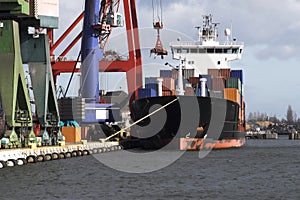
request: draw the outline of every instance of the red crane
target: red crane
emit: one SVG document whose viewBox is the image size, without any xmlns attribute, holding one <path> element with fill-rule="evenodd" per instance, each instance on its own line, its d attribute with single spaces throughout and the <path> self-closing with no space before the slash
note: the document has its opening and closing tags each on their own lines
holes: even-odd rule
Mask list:
<svg viewBox="0 0 300 200">
<path fill-rule="evenodd" d="M 136 94 L 131 98 L 137 98 L 137 89 L 142 87 L 142 61 L 141 54 L 140 43 L 135 0 L 123 0 L 124 12 L 126 26 L 126 30 L 129 56 L 128 60 L 106 61 L 99 61 L 99 72 L 126 72 L 128 88 L 129 95 Z M 53 39 L 53 30 L 49 30 L 48 34 L 51 41 L 50 44 L 50 51 L 52 58 L 52 69 L 55 82 L 57 77 L 60 73 L 73 72 L 77 72 L 80 70 L 75 68 L 77 61 L 68 61 L 64 59 L 67 54 L 75 45 L 79 41 L 82 36 L 82 33 L 79 33 L 69 45 L 64 50 L 58 57 L 59 58 L 55 59 L 54 51 L 67 37 L 80 22 L 83 19 L 84 15 L 82 12 L 78 17 L 72 24 L 58 40 L 54 42 Z M 120 0 L 115 1 L 111 0 L 102 0 L 101 4 L 105 4 L 106 5 L 101 7 L 103 8 L 101 18 L 104 19 L 106 18 L 113 6 L 116 6 L 118 11 L 120 4 Z M 101 20 L 100 19 L 99 29 L 105 32 L 106 34 L 100 34 L 100 47 L 104 49 L 104 47 L 113 27 L 108 25 L 101 24 Z"/>
</svg>

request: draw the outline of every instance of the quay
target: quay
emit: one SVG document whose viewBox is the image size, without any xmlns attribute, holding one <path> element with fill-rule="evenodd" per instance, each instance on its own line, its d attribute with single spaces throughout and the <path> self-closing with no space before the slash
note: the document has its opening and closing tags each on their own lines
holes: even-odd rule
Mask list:
<svg viewBox="0 0 300 200">
<path fill-rule="evenodd" d="M 278 139 L 278 134 L 274 132 L 268 131 L 263 131 L 255 132 L 249 131 L 251 132 L 247 132 L 245 137 L 247 138 L 245 139 Z"/>
<path fill-rule="evenodd" d="M 101 153 L 120 150 L 122 149 L 118 142 L 90 142 L 82 141 L 82 144 L 68 144 L 61 146 L 48 146 L 27 148 L 9 149 L 0 149 L 0 168 L 10 167 L 24 165 L 28 163 L 34 163 L 54 160 L 70 158 L 75 157 Z"/>
<path fill-rule="evenodd" d="M 289 139 L 292 140 L 300 140 L 300 133 L 296 132 L 291 132 L 293 133 L 289 133 Z"/>
</svg>

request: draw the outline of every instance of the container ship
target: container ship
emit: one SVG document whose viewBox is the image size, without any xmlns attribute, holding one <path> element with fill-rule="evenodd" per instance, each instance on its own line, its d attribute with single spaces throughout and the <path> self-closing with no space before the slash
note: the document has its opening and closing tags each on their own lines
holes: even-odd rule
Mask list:
<svg viewBox="0 0 300 200">
<path fill-rule="evenodd" d="M 145 78 L 145 87 L 138 90 L 138 94 L 139 98 L 132 103 L 131 113 L 133 121 L 140 121 L 137 126 L 131 130 L 132 134 L 140 138 L 139 142 L 141 147 L 147 149 L 159 149 L 165 147 L 170 147 L 182 150 L 217 149 L 242 147 L 245 143 L 245 108 L 243 80 L 243 70 L 230 68 L 230 62 L 241 59 L 244 46 L 243 42 L 238 42 L 236 38 L 232 38 L 230 29 L 225 30 L 226 41 L 222 44 L 218 41 L 218 23 L 214 23 L 212 19 L 212 15 L 205 15 L 203 18 L 203 27 L 196 27 L 199 35 L 198 40 L 185 42 L 181 41 L 172 42 L 170 45 L 172 52 L 173 59 L 178 61 L 179 65 L 171 70 L 160 70 L 160 77 L 151 77 Z"/>
</svg>

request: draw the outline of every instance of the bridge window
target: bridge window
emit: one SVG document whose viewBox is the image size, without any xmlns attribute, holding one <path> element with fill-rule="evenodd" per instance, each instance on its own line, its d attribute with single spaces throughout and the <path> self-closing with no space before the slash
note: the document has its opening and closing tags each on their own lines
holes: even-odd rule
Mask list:
<svg viewBox="0 0 300 200">
<path fill-rule="evenodd" d="M 199 49 L 199 53 L 206 53 L 206 49 Z"/>
<path fill-rule="evenodd" d="M 198 53 L 198 49 L 194 48 L 192 48 L 191 50 L 190 48 L 190 53 Z"/>
<path fill-rule="evenodd" d="M 221 54 L 222 52 L 223 54 L 223 49 L 215 49 L 215 53 Z"/>
<path fill-rule="evenodd" d="M 189 53 L 189 49 L 182 49 L 182 53 Z"/>
<path fill-rule="evenodd" d="M 233 54 L 237 54 L 239 52 L 238 49 L 239 48 L 234 48 L 232 51 Z"/>
<path fill-rule="evenodd" d="M 214 49 L 212 48 L 208 48 L 207 51 L 207 53 L 214 53 Z"/>
<path fill-rule="evenodd" d="M 224 49 L 224 53 L 231 54 L 232 53 L 232 49 Z"/>
<path fill-rule="evenodd" d="M 182 53 L 182 50 L 180 49 L 176 49 L 174 50 L 178 53 Z"/>
</svg>

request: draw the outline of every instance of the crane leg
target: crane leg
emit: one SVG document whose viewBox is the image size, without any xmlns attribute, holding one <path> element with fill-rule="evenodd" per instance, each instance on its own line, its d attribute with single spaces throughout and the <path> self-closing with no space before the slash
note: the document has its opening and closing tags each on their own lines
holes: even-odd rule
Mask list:
<svg viewBox="0 0 300 200">
<path fill-rule="evenodd" d="M 28 92 L 26 85 L 25 76 L 24 70 L 22 62 L 20 46 L 19 29 L 19 25 L 16 21 L 10 20 L 3 20 L 0 30 L 0 92 L 2 100 L 2 104 L 6 117 L 6 122 L 8 126 L 9 130 L 7 134 L 10 138 L 11 144 L 14 147 L 20 147 L 21 139 L 23 137 L 28 137 L 32 131 L 32 116 Z M 20 130 L 24 128 L 28 131 L 24 135 L 20 135 L 21 133 L 16 134 L 16 129 Z"/>
</svg>

